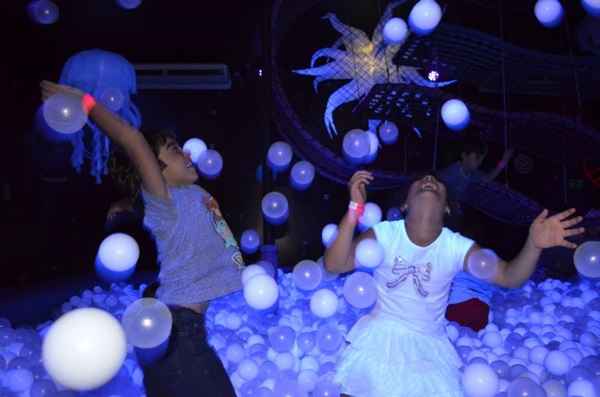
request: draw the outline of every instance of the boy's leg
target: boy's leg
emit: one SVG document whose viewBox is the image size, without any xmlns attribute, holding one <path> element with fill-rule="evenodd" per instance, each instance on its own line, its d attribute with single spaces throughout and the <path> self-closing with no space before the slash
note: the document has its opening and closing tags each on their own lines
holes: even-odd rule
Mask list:
<svg viewBox="0 0 600 397">
<path fill-rule="evenodd" d="M 212 348 L 207 344 L 204 323 L 204 316 L 188 309 L 178 308 L 170 308 L 173 315 L 173 327 L 168 351 L 162 359 L 144 369 L 144 383 L 148 397 L 177 396 L 185 397 L 190 396 L 197 396 L 200 390 L 203 396 L 235 397 L 235 391 L 219 358 Z"/>
</svg>

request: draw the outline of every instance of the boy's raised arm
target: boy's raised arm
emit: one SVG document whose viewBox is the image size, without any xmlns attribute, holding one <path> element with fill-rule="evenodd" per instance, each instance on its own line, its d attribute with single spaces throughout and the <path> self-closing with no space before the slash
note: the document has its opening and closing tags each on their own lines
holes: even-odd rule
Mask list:
<svg viewBox="0 0 600 397">
<path fill-rule="evenodd" d="M 152 194 L 161 198 L 165 199 L 169 198 L 167 187 L 159 166 L 157 158 L 142 134 L 136 129 L 123 120 L 100 103 L 96 103 L 89 113 L 89 116 L 98 127 L 113 141 L 124 149 L 138 172 L 142 181 L 143 188 Z M 42 99 L 45 100 L 51 96 L 58 93 L 77 96 L 82 102 L 84 97 L 85 93 L 75 88 L 46 81 L 41 82 L 42 95 Z"/>
</svg>

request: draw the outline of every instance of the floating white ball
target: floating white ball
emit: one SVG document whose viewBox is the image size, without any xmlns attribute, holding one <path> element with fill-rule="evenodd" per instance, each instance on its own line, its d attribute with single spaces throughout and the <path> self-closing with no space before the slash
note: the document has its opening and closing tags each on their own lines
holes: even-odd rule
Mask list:
<svg viewBox="0 0 600 397">
<path fill-rule="evenodd" d="M 128 342 L 134 346 L 141 348 L 153 348 L 158 346 L 165 342 L 170 336 L 172 324 L 172 315 L 169 309 L 165 304 L 154 298 L 143 298 L 134 302 L 128 306 L 123 315 L 122 322 L 123 328 L 126 334 Z"/>
<path fill-rule="evenodd" d="M 441 112 L 442 118 L 444 122 L 448 128 L 454 131 L 458 131 L 463 129 L 469 124 L 470 118 L 470 114 L 468 109 L 466 105 L 461 100 L 455 99 L 450 99 L 443 104 Z"/>
<path fill-rule="evenodd" d="M 379 126 L 379 137 L 383 143 L 389 145 L 394 143 L 398 140 L 399 134 L 398 127 L 394 122 L 390 121 L 386 121 Z"/>
<path fill-rule="evenodd" d="M 421 0 L 415 4 L 409 15 L 409 24 L 412 31 L 419 35 L 427 35 L 435 30 L 442 18 L 442 10 L 435 0 Z"/>
<path fill-rule="evenodd" d="M 110 380 L 119 370 L 126 356 L 126 338 L 125 333 L 117 320 L 107 312 L 93 308 L 75 309 L 62 316 L 52 324 L 43 342 L 42 351 L 43 364 L 50 376 L 58 383 L 70 389 L 81 391 L 98 388 Z"/>
<path fill-rule="evenodd" d="M 314 179 L 315 175 L 315 168 L 310 162 L 304 161 L 298 161 L 292 168 L 290 175 L 291 184 L 295 189 L 300 190 L 304 190 L 308 188 L 312 183 Z"/>
<path fill-rule="evenodd" d="M 88 118 L 83 108 L 80 97 L 73 95 L 59 93 L 51 96 L 43 103 L 43 116 L 49 127 L 58 132 L 65 134 L 71 134 L 81 130 L 87 122 Z"/>
<path fill-rule="evenodd" d="M 587 241 L 576 248 L 574 255 L 574 261 L 577 271 L 583 276 L 591 278 L 600 278 L 600 241 Z"/>
<path fill-rule="evenodd" d="M 98 250 L 98 259 L 105 267 L 111 271 L 118 272 L 128 271 L 135 266 L 139 258 L 140 251 L 137 242 L 129 235 L 122 233 L 115 233 L 105 238 L 102 242 Z"/>
<path fill-rule="evenodd" d="M 379 244 L 377 240 L 373 239 L 365 239 L 360 242 L 357 246 L 355 251 L 356 253 L 355 258 L 357 265 L 366 267 L 370 268 L 374 268 L 380 265 L 383 261 L 385 256 L 385 252 L 383 247 Z"/>
<path fill-rule="evenodd" d="M 338 226 L 335 224 L 327 224 L 322 230 L 321 236 L 323 245 L 327 248 L 334 242 L 337 237 L 338 233 Z"/>
<path fill-rule="evenodd" d="M 223 166 L 223 158 L 217 151 L 209 149 L 202 153 L 199 157 L 197 164 L 198 169 L 203 176 L 208 179 L 213 179 L 217 178 L 220 174 L 222 170 Z"/>
<path fill-rule="evenodd" d="M 282 193 L 276 192 L 271 192 L 265 195 L 261 203 L 262 210 L 263 214 L 268 222 L 272 224 L 279 225 L 283 223 L 287 220 L 289 207 L 287 199 Z"/>
<path fill-rule="evenodd" d="M 406 38 L 408 34 L 408 27 L 405 21 L 400 18 L 395 17 L 390 19 L 384 24 L 383 33 L 383 37 L 386 43 L 391 44 L 401 44 Z"/>
<path fill-rule="evenodd" d="M 363 215 L 359 219 L 359 225 L 361 229 L 366 230 L 382 221 L 382 211 L 380 207 L 375 203 L 367 202 L 365 205 Z"/>
<path fill-rule="evenodd" d="M 242 251 L 247 254 L 253 254 L 257 251 L 259 247 L 261 242 L 260 237 L 257 231 L 253 229 L 248 229 L 242 233 L 242 235 L 240 239 L 240 243 Z"/>
<path fill-rule="evenodd" d="M 281 171 L 286 170 L 289 165 L 292 159 L 293 154 L 291 146 L 287 142 L 279 141 L 272 144 L 269 149 L 267 155 L 268 164 L 273 170 L 277 171 Z"/>
<path fill-rule="evenodd" d="M 198 138 L 190 138 L 184 143 L 183 147 L 183 151 L 189 153 L 191 160 L 196 165 L 201 155 L 203 155 L 208 149 L 206 143 L 202 140 Z"/>
<path fill-rule="evenodd" d="M 535 5 L 534 10 L 535 15 L 538 20 L 543 26 L 551 28 L 557 26 L 561 23 L 563 15 L 563 8 L 559 0 L 538 0 Z"/>
</svg>

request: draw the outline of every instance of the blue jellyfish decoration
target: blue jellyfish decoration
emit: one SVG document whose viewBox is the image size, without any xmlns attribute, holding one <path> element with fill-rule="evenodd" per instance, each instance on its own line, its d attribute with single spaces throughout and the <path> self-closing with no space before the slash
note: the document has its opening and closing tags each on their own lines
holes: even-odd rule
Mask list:
<svg viewBox="0 0 600 397">
<path fill-rule="evenodd" d="M 136 76 L 134 67 L 123 57 L 115 53 L 97 49 L 93 49 L 80 52 L 69 58 L 63 68 L 59 83 L 76 87 L 92 95 L 137 129 L 141 124 L 141 116 L 138 109 L 131 99 L 131 95 L 136 93 Z M 90 172 L 96 179 L 97 183 L 101 182 L 102 176 L 108 173 L 107 163 L 110 155 L 110 141 L 95 124 L 88 120 L 85 127 L 71 138 L 74 149 L 71 158 L 71 164 L 79 173 L 86 158 L 91 162 Z"/>
</svg>

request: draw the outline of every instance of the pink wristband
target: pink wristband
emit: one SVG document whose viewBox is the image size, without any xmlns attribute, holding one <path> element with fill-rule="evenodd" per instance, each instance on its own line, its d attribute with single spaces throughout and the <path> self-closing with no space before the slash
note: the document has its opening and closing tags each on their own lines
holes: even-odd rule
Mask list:
<svg viewBox="0 0 600 397">
<path fill-rule="evenodd" d="M 82 100 L 82 106 L 87 115 L 88 114 L 92 111 L 91 110 L 96 106 L 96 100 L 91 95 L 86 93 L 83 97 Z"/>
<path fill-rule="evenodd" d="M 365 207 L 365 206 L 366 205 L 351 201 L 350 202 L 348 208 L 353 211 L 360 217 L 363 215 Z"/>
</svg>

